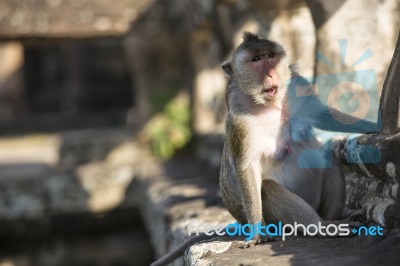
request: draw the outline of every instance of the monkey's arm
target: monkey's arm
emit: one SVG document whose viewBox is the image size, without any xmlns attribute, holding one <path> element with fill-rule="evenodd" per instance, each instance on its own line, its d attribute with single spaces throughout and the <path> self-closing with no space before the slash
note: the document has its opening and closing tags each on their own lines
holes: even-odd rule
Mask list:
<svg viewBox="0 0 400 266">
<path fill-rule="evenodd" d="M 221 173 L 221 190 L 237 191 L 234 193 L 230 193 L 232 198 L 224 199 L 224 202 L 231 201 L 238 201 L 244 213 L 243 217 L 244 221 L 240 221 L 241 217 L 234 217 L 242 223 L 255 224 L 262 221 L 261 196 L 261 164 L 260 159 L 256 152 L 257 148 L 252 145 L 247 127 L 243 118 L 235 116 L 228 115 L 227 122 L 227 151 L 226 155 L 227 162 L 226 166 L 230 168 L 225 170 L 225 173 Z M 233 214 L 238 210 L 228 210 Z M 260 240 L 257 237 L 256 241 Z"/>
</svg>

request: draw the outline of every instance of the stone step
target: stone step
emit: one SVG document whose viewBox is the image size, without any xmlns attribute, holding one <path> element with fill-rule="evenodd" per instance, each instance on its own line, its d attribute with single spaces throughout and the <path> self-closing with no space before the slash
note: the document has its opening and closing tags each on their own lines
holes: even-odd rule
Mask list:
<svg viewBox="0 0 400 266">
<path fill-rule="evenodd" d="M 383 237 L 360 236 L 335 238 L 325 238 L 296 236 L 283 241 L 277 237 L 274 242 L 270 242 L 245 249 L 240 248 L 240 239 L 227 237 L 218 238 L 191 246 L 184 255 L 174 261 L 173 265 L 270 265 L 274 266 L 289 265 L 398 265 L 400 258 L 400 230 L 385 231 Z M 162 172 L 141 183 L 141 212 L 146 226 L 149 232 L 156 258 L 173 249 L 188 238 L 188 227 L 190 223 L 228 224 L 234 221 L 233 217 L 223 208 L 218 189 L 218 173 L 214 171 L 213 173 L 208 172 L 206 166 L 186 159 L 181 161 L 177 160 L 166 164 L 168 169 L 173 169 L 173 171 Z M 187 176 L 182 178 L 180 168 Z M 192 171 L 183 170 L 188 168 Z"/>
</svg>

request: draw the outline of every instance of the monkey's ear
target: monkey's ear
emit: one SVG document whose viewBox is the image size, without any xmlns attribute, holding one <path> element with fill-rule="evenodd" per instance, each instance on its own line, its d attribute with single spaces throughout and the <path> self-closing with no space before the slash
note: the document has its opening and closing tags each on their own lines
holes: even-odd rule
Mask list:
<svg viewBox="0 0 400 266">
<path fill-rule="evenodd" d="M 221 66 L 224 71 L 227 75 L 231 76 L 232 72 L 232 70 L 231 63 L 228 61 L 226 61 L 222 63 Z"/>
</svg>

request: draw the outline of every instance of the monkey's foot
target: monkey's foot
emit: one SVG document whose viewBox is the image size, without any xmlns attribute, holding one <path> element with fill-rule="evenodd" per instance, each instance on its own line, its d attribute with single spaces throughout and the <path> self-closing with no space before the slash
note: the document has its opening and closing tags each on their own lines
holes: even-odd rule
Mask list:
<svg viewBox="0 0 400 266">
<path fill-rule="evenodd" d="M 240 248 L 244 249 L 252 247 L 263 242 L 261 242 L 261 239 L 260 239 L 256 240 L 242 241 L 241 241 L 239 245 L 239 249 Z"/>
<path fill-rule="evenodd" d="M 239 243 L 239 247 L 243 249 L 255 246 L 256 245 L 263 243 L 275 241 L 275 239 L 271 237 L 265 236 L 261 236 L 261 238 L 258 234 L 258 236 L 251 240 L 247 241 L 242 241 Z"/>
</svg>

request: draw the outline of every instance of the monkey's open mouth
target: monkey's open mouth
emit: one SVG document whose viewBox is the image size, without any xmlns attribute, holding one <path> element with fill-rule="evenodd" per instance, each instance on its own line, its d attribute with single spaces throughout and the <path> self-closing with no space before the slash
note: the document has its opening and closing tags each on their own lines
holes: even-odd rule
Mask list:
<svg viewBox="0 0 400 266">
<path fill-rule="evenodd" d="M 278 89 L 277 86 L 271 86 L 273 87 L 263 89 L 262 92 L 262 93 L 266 93 L 268 96 L 272 97 L 276 94 Z"/>
</svg>

